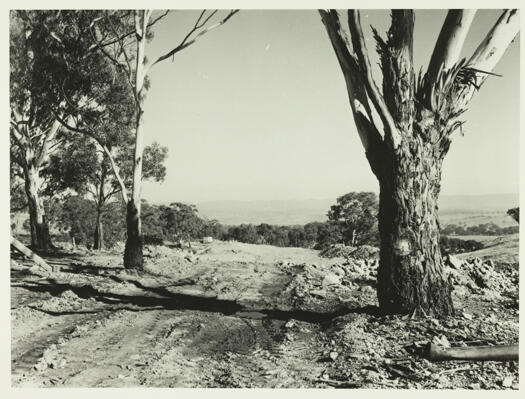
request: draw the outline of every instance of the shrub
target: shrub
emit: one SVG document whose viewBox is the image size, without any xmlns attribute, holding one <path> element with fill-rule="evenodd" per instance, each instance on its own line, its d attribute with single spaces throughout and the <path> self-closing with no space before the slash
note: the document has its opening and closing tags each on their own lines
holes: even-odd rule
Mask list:
<svg viewBox="0 0 525 399">
<path fill-rule="evenodd" d="M 440 241 L 440 245 L 441 251 L 443 255 L 448 254 L 452 254 L 475 251 L 484 248 L 483 243 L 475 240 L 464 240 L 456 238 L 444 236 L 441 236 Z"/>
</svg>

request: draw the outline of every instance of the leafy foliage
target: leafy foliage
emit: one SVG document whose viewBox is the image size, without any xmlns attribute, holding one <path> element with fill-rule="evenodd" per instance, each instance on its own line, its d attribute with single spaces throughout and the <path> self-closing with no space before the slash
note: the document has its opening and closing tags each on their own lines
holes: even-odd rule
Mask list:
<svg viewBox="0 0 525 399">
<path fill-rule="evenodd" d="M 329 220 L 340 228 L 343 238 L 343 242 L 347 245 L 358 245 L 374 243 L 378 240 L 377 224 L 378 202 L 376 194 L 371 192 L 352 192 L 337 198 L 337 203 L 331 207 L 327 215 Z"/>
<path fill-rule="evenodd" d="M 440 249 L 443 254 L 454 254 L 466 252 L 470 252 L 478 250 L 484 248 L 483 243 L 475 240 L 464 240 L 457 238 L 444 236 L 440 236 Z"/>
<path fill-rule="evenodd" d="M 60 200 L 51 200 L 46 203 L 47 212 L 50 218 L 50 221 L 62 231 L 68 234 L 70 238 L 74 238 L 77 245 L 81 244 L 89 248 L 93 246 L 93 233 L 96 227 L 97 211 L 94 202 L 78 195 L 70 195 Z M 102 215 L 102 222 L 104 234 L 104 240 L 106 247 L 110 248 L 118 242 L 123 240 L 125 235 L 124 217 L 125 213 L 124 207 L 119 203 L 111 203 L 106 206 Z"/>
<path fill-rule="evenodd" d="M 493 223 L 485 223 L 472 226 L 464 226 L 452 224 L 446 225 L 441 231 L 442 234 L 447 235 L 457 235 L 461 236 L 468 235 L 485 235 L 492 236 L 501 235 L 514 234 L 519 232 L 519 226 L 501 227 Z"/>
</svg>

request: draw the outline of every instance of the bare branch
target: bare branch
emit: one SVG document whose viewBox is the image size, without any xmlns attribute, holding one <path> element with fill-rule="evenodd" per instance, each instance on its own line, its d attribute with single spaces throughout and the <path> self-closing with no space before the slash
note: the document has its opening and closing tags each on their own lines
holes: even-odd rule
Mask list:
<svg viewBox="0 0 525 399">
<path fill-rule="evenodd" d="M 354 51 L 357 57 L 358 62 L 368 93 L 373 104 L 381 119 L 385 133 L 385 137 L 390 141 L 393 148 L 397 148 L 401 139 L 396 127 L 394 121 L 380 92 L 373 78 L 370 62 L 361 26 L 359 11 L 355 10 L 348 10 L 348 19 L 352 42 Z"/>
<path fill-rule="evenodd" d="M 415 16 L 413 10 L 392 10 L 391 19 L 391 25 L 388 31 L 386 41 L 382 39 L 377 31 L 373 28 L 373 33 L 377 43 L 377 50 L 380 56 L 380 64 L 383 77 L 383 98 L 400 132 L 411 134 L 414 115 L 414 91 L 413 44 L 413 36 Z"/>
<path fill-rule="evenodd" d="M 475 93 L 489 75 L 493 75 L 491 71 L 494 68 L 518 33 L 520 28 L 519 15 L 518 10 L 505 10 L 476 50 L 468 62 L 460 70 L 467 79 L 465 83 L 458 87 L 453 106 L 451 111 L 459 115 L 464 111 Z"/>
<path fill-rule="evenodd" d="M 32 260 L 36 265 L 48 272 L 52 271 L 52 268 L 39 256 L 24 245 L 19 241 L 13 237 L 11 237 L 10 240 L 11 245 L 17 250 L 28 258 Z"/>
<path fill-rule="evenodd" d="M 460 10 L 449 10 L 446 17 L 435 45 L 427 71 L 429 84 L 434 84 L 440 71 L 449 69 L 459 61 L 460 56 L 463 45 L 477 10 Z"/>
<path fill-rule="evenodd" d="M 341 27 L 338 14 L 335 10 L 319 10 L 322 19 L 339 62 L 346 82 L 349 100 L 356 124 L 359 136 L 365 150 L 367 152 L 372 142 L 381 142 L 381 136 L 377 130 L 374 123 L 364 84 L 360 78 L 357 64 L 351 52 L 351 47 L 345 34 Z M 373 127 L 367 128 L 365 120 Z"/>
<path fill-rule="evenodd" d="M 148 28 L 152 27 L 154 25 L 159 21 L 165 17 L 169 14 L 170 10 L 166 10 L 163 14 L 160 15 L 147 25 Z"/>
<path fill-rule="evenodd" d="M 116 41 L 112 43 L 119 43 L 124 54 L 126 59 L 126 65 L 122 64 L 118 59 L 113 56 L 105 49 L 106 45 L 102 45 L 99 41 L 96 36 L 96 32 L 93 31 L 93 25 L 90 30 L 90 33 L 95 44 L 98 49 L 118 68 L 122 70 L 125 74 L 128 82 L 133 89 L 133 81 L 132 70 L 127 58 L 127 54 L 125 51 L 125 47 L 120 41 Z"/>
<path fill-rule="evenodd" d="M 135 10 L 134 14 L 135 30 L 135 34 L 138 38 L 142 38 L 144 33 L 142 30 L 142 28 L 138 10 Z"/>
<path fill-rule="evenodd" d="M 97 44 L 90 46 L 89 50 L 92 50 L 98 47 L 98 46 L 105 47 L 115 44 L 122 41 L 127 38 L 135 34 L 134 30 L 122 34 L 112 39 L 107 42 L 101 41 Z M 170 13 L 169 9 L 160 15 L 147 25 L 148 28 L 151 27 L 161 20 Z M 92 26 L 97 22 L 103 19 L 103 17 L 99 17 L 92 22 Z"/>
<path fill-rule="evenodd" d="M 190 32 L 180 43 L 180 44 L 165 54 L 159 57 L 152 63 L 148 65 L 145 69 L 145 74 L 156 64 L 170 57 L 193 44 L 203 35 L 220 26 L 227 22 L 232 16 L 236 14 L 239 10 L 231 10 L 226 17 L 221 20 L 215 24 L 208 27 L 199 32 L 195 37 L 190 40 L 190 36 L 199 29 L 203 27 L 203 23 L 199 25 L 199 22 L 204 14 L 202 12 L 194 27 Z M 206 22 L 213 16 L 215 12 L 204 21 Z"/>
<path fill-rule="evenodd" d="M 468 62 L 466 66 L 485 72 L 491 72 L 503 55 L 510 44 L 517 35 L 520 29 L 519 12 L 515 9 L 513 10 L 505 10 L 485 38 L 480 44 Z M 478 73 L 478 87 L 487 76 L 486 73 Z"/>
</svg>

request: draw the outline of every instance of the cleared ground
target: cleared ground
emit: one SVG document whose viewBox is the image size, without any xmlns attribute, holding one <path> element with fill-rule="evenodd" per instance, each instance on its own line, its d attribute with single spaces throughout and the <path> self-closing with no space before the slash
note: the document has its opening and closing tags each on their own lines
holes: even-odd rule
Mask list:
<svg viewBox="0 0 525 399">
<path fill-rule="evenodd" d="M 425 347 L 429 341 L 445 337 L 453 345 L 473 345 L 518 342 L 517 263 L 506 263 L 510 251 L 518 248 L 509 244 L 499 252 L 493 247 L 494 266 L 479 278 L 477 269 L 451 271 L 456 280 L 455 300 L 457 315 L 441 321 L 421 315 L 416 317 L 382 316 L 377 313 L 375 293 L 376 261 L 372 259 L 321 258 L 314 250 L 251 245 L 232 242 L 215 242 L 208 245 L 194 243 L 192 251 L 161 247 L 146 247 L 146 272 L 134 273 L 123 271 L 120 252 L 70 252 L 46 259 L 56 268 L 53 273 L 43 273 L 24 260 L 15 258 L 11 265 L 12 323 L 12 385 L 17 386 L 67 386 L 71 387 L 138 386 L 167 387 L 352 387 L 375 388 L 465 388 L 482 389 L 518 387 L 518 362 L 486 362 L 473 365 L 455 362 L 433 363 L 425 359 Z"/>
</svg>

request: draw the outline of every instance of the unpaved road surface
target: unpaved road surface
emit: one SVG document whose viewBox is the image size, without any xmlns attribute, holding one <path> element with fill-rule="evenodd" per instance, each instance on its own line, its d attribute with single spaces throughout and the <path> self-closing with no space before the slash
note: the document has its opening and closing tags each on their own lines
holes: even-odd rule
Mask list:
<svg viewBox="0 0 525 399">
<path fill-rule="evenodd" d="M 46 258 L 56 269 L 51 273 L 40 272 L 23 259 L 15 258 L 11 266 L 11 342 L 12 385 L 26 387 L 270 387 L 459 388 L 485 389 L 518 388 L 518 362 L 486 362 L 468 367 L 452 362 L 430 363 L 423 354 L 425 343 L 445 336 L 453 346 L 518 342 L 517 265 L 507 265 L 505 273 L 487 269 L 484 275 L 473 280 L 457 278 L 456 316 L 442 320 L 424 317 L 381 316 L 377 314 L 374 286 L 376 261 L 320 257 L 316 251 L 218 242 L 194 247 L 192 251 L 151 246 L 146 252 L 146 271 L 141 273 L 124 272 L 118 252 L 73 252 Z M 498 278 L 498 286 L 488 287 L 482 280 L 486 274 Z M 466 264 L 469 273 L 481 273 L 474 266 Z"/>
</svg>

